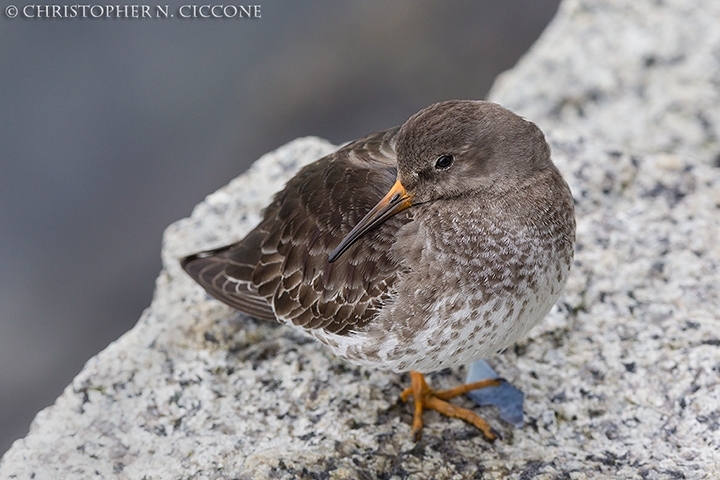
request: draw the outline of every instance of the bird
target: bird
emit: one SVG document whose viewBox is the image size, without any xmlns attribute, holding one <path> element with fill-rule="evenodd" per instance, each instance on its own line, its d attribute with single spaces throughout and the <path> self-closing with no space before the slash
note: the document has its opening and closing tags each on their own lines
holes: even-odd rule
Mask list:
<svg viewBox="0 0 720 480">
<path fill-rule="evenodd" d="M 180 259 L 183 269 L 213 297 L 253 317 L 284 324 L 307 333 L 350 363 L 410 374 L 411 385 L 400 394 L 403 401 L 414 400 L 412 433 L 416 441 L 422 437 L 423 411 L 429 408 L 475 425 L 492 442 L 499 433 L 474 411 L 454 405 L 447 400 L 475 389 L 499 384 L 499 379 L 490 379 L 445 390 L 432 390 L 423 375 L 496 354 L 519 340 L 550 311 L 567 282 L 574 253 L 575 231 L 574 201 L 569 187 L 551 158 L 551 151 L 542 131 L 533 123 L 494 102 L 475 100 L 450 100 L 429 105 L 399 126 L 367 135 L 302 168 L 269 203 L 259 224 L 242 240 Z"/>
</svg>

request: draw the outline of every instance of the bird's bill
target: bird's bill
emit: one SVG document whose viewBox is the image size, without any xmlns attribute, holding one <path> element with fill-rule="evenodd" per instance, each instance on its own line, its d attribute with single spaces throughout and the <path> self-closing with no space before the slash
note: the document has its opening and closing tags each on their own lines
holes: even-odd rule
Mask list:
<svg viewBox="0 0 720 480">
<path fill-rule="evenodd" d="M 330 254 L 328 259 L 331 264 L 336 260 L 358 240 L 368 232 L 379 225 L 392 216 L 412 206 L 412 195 L 408 193 L 398 179 L 390 190 L 348 234 Z"/>
</svg>

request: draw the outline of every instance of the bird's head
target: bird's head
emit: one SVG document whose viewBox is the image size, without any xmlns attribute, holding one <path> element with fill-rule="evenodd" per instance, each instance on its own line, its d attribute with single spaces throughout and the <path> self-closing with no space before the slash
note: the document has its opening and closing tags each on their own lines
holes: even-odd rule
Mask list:
<svg viewBox="0 0 720 480">
<path fill-rule="evenodd" d="M 396 182 L 388 193 L 353 229 L 330 255 L 330 263 L 336 259 L 363 235 L 392 216 L 414 205 L 475 194 L 482 192 L 489 196 L 501 195 L 514 188 L 537 172 L 551 165 L 550 149 L 541 131 L 537 126 L 497 104 L 484 101 L 468 101 L 454 100 L 434 104 L 422 110 L 408 119 L 399 130 L 396 143 L 398 173 Z"/>
</svg>

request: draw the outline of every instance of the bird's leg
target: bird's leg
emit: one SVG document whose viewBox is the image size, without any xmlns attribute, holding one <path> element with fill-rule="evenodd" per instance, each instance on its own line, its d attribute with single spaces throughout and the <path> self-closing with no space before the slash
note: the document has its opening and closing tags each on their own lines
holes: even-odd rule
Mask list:
<svg viewBox="0 0 720 480">
<path fill-rule="evenodd" d="M 447 416 L 461 419 L 472 424 L 482 431 L 487 440 L 495 440 L 498 436 L 489 424 L 471 410 L 456 406 L 446 401 L 450 399 L 476 389 L 492 386 L 497 386 L 501 384 L 501 379 L 488 379 L 459 386 L 451 389 L 436 391 L 432 390 L 426 382 L 422 373 L 411 371 L 411 386 L 401 393 L 401 400 L 406 403 L 411 395 L 414 400 L 415 407 L 412 430 L 415 441 L 420 441 L 423 426 L 422 413 L 424 408 L 433 409 Z"/>
</svg>

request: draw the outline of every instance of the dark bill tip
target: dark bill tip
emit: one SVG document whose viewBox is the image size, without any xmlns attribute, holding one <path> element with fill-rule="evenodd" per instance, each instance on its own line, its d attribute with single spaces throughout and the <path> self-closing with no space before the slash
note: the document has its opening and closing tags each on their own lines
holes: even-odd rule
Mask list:
<svg viewBox="0 0 720 480">
<path fill-rule="evenodd" d="M 336 260 L 358 240 L 364 235 L 394 215 L 412 206 L 412 196 L 407 192 L 398 179 L 391 189 L 342 240 L 338 246 L 330 253 L 328 260 L 331 264 Z"/>
</svg>

